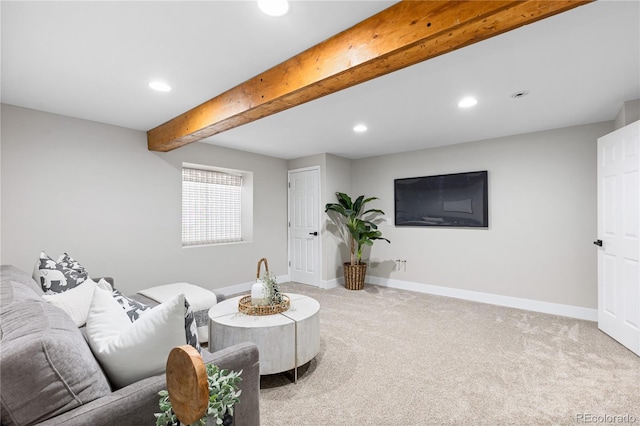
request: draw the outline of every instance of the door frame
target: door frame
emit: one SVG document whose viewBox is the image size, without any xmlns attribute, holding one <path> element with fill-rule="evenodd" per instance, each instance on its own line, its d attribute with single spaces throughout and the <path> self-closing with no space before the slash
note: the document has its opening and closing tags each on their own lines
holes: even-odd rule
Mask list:
<svg viewBox="0 0 640 426">
<path fill-rule="evenodd" d="M 292 251 L 291 248 L 291 229 L 290 225 L 291 219 L 291 190 L 290 186 L 291 178 L 291 174 L 296 173 L 310 171 L 318 171 L 318 190 L 317 192 L 319 213 L 318 234 L 318 246 L 317 259 L 313 259 L 317 262 L 318 270 L 317 284 L 314 285 L 319 288 L 323 288 L 323 265 L 322 261 L 323 239 L 324 233 L 323 231 L 322 216 L 324 212 L 322 204 L 322 175 L 321 166 L 317 165 L 288 170 L 287 179 L 287 258 L 288 270 L 287 268 L 289 279 L 291 280 Z"/>
</svg>

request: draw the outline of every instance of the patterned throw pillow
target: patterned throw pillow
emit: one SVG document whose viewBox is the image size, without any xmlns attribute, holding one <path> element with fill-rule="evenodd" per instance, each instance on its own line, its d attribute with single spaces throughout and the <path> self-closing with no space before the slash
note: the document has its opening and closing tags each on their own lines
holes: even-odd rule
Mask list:
<svg viewBox="0 0 640 426">
<path fill-rule="evenodd" d="M 129 317 L 130 321 L 133 322 L 139 319 L 140 315 L 146 311 L 152 308 L 140 302 L 134 300 L 124 295 L 117 289 L 112 289 L 112 295 L 125 311 Z"/>
<path fill-rule="evenodd" d="M 67 255 L 63 255 L 61 259 L 69 258 L 63 263 L 57 262 L 51 258 L 43 251 L 42 251 L 33 271 L 33 277 L 41 286 L 45 293 L 59 293 L 64 292 L 76 287 L 82 283 L 88 278 L 88 274 L 79 263 Z M 73 269 L 68 266 L 73 264 L 78 269 Z"/>
<path fill-rule="evenodd" d="M 194 313 L 189 303 L 185 297 L 185 332 L 187 344 L 191 345 L 201 353 L 201 347 L 199 341 L 196 321 Z"/>
<path fill-rule="evenodd" d="M 58 263 L 62 265 L 63 267 L 74 270 L 78 272 L 86 272 L 86 269 L 76 260 L 66 253 L 64 253 L 58 257 Z"/>
</svg>

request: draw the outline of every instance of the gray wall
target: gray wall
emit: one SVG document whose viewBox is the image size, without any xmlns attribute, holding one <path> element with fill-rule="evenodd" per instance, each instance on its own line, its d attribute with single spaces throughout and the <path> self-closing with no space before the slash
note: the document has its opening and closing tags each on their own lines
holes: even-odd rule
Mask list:
<svg viewBox="0 0 640 426">
<path fill-rule="evenodd" d="M 404 228 L 382 225 L 381 230 L 392 243 L 377 242 L 370 253 L 373 267 L 367 274 L 379 277 L 425 284 L 590 308 L 597 308 L 596 250 L 591 242 L 597 238 L 596 205 L 596 139 L 614 129 L 612 121 L 575 127 L 482 141 L 414 152 L 357 160 L 352 163 L 352 193 L 379 197 L 377 204 L 372 206 L 383 209 L 389 217 L 393 217 L 393 179 L 398 178 L 481 170 L 489 170 L 489 213 L 490 227 L 486 229 Z M 395 259 L 407 260 L 406 269 L 394 270 Z"/>
<path fill-rule="evenodd" d="M 281 275 L 287 273 L 287 233 L 286 190 L 287 164 L 284 160 L 196 143 L 168 153 L 158 153 L 147 151 L 146 133 L 112 126 L 2 104 L 1 163 L 2 171 L 1 261 L 31 271 L 41 250 L 56 258 L 64 250 L 81 262 L 93 276 L 109 275 L 115 277 L 116 285 L 128 293 L 153 285 L 181 281 L 186 281 L 213 289 L 254 281 L 257 261 L 262 257 L 268 257 L 271 272 Z M 254 228 L 252 242 L 193 248 L 181 248 L 181 162 L 189 162 L 254 172 Z"/>
<path fill-rule="evenodd" d="M 640 100 L 633 100 L 624 102 L 619 112 L 614 121 L 614 127 L 616 130 L 634 122 L 640 120 Z"/>
<path fill-rule="evenodd" d="M 352 161 L 347 159 L 333 155 L 328 154 L 326 159 L 327 175 L 324 185 L 324 192 L 326 199 L 326 203 L 337 203 L 336 192 L 343 192 L 348 194 L 352 194 L 351 181 Z M 343 274 L 342 263 L 349 260 L 349 249 L 343 238 L 336 238 L 335 234 L 326 231 L 324 235 L 323 255 L 325 260 L 323 266 L 323 276 L 325 281 L 330 281 Z M 325 228 L 330 225 L 326 220 L 327 216 L 323 215 L 325 219 Z"/>
<path fill-rule="evenodd" d="M 324 213 L 324 206 L 328 203 L 333 203 L 337 201 L 335 193 L 340 192 L 351 193 L 351 160 L 330 154 L 319 154 L 288 161 L 289 170 L 315 166 L 320 168 L 321 190 L 320 203 L 322 212 L 320 217 L 322 225 L 322 265 L 321 270 L 323 285 L 328 286 L 334 285 L 336 278 L 342 276 L 342 262 L 350 256 L 348 248 L 342 239 L 337 237 L 331 232 L 327 232 L 327 226 L 331 227 L 331 223 L 327 221 L 327 217 Z"/>
</svg>

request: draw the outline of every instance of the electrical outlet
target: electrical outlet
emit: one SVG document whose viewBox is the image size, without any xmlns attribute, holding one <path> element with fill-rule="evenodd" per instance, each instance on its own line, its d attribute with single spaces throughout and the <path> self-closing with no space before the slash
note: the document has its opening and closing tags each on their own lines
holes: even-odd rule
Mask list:
<svg viewBox="0 0 640 426">
<path fill-rule="evenodd" d="M 406 268 L 407 260 L 400 259 L 396 259 L 395 261 L 395 265 L 394 269 L 395 271 L 399 271 L 406 272 Z"/>
</svg>

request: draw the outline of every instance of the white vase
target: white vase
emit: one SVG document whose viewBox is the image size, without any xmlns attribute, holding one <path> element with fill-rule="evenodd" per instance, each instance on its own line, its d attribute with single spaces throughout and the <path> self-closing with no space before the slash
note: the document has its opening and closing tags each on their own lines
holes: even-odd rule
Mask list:
<svg viewBox="0 0 640 426">
<path fill-rule="evenodd" d="M 252 305 L 256 306 L 258 305 L 262 305 L 266 304 L 266 296 L 264 287 L 261 281 L 259 281 L 252 285 L 251 293 L 251 297 Z"/>
</svg>

